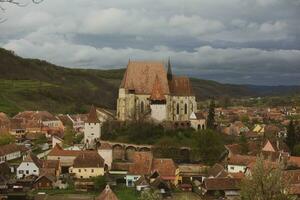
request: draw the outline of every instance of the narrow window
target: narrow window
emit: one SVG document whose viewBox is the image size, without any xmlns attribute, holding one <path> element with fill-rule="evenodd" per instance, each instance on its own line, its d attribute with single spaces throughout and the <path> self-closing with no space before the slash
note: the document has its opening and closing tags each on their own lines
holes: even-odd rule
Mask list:
<svg viewBox="0 0 300 200">
<path fill-rule="evenodd" d="M 186 103 L 184 108 L 185 114 L 187 114 L 188 110 L 187 105 Z"/>
<path fill-rule="evenodd" d="M 177 107 L 176 112 L 178 116 L 179 114 L 179 103 L 177 103 Z"/>
</svg>

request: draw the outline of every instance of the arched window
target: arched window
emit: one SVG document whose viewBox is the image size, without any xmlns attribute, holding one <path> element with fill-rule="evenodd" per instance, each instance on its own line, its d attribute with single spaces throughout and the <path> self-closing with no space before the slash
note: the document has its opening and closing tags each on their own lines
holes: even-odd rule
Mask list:
<svg viewBox="0 0 300 200">
<path fill-rule="evenodd" d="M 144 103 L 145 102 L 141 101 L 141 113 L 144 113 Z"/>
<path fill-rule="evenodd" d="M 187 114 L 188 110 L 186 102 L 184 108 L 184 113 Z"/>
<path fill-rule="evenodd" d="M 179 115 L 179 111 L 180 113 L 179 108 L 179 103 L 177 103 L 177 106 L 176 111 L 177 115 Z"/>
</svg>

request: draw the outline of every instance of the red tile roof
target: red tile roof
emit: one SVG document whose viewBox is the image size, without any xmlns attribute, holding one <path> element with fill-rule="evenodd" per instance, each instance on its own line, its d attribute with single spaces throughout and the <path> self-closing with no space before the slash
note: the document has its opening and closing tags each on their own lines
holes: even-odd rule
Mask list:
<svg viewBox="0 0 300 200">
<path fill-rule="evenodd" d="M 175 174 L 177 167 L 176 165 L 172 159 L 154 159 L 152 163 L 152 168 L 151 170 L 152 172 L 157 171 L 162 178 L 174 178 L 176 173 Z"/>
<path fill-rule="evenodd" d="M 227 163 L 233 165 L 237 165 L 246 166 L 252 162 L 255 162 L 256 161 L 256 157 L 254 156 L 238 155 L 234 155 L 230 157 L 227 161 Z"/>
<path fill-rule="evenodd" d="M 48 156 L 67 156 L 76 157 L 81 154 L 82 151 L 78 150 L 66 150 L 62 149 L 62 147 L 60 145 L 56 144 L 56 146 L 49 152 Z"/>
<path fill-rule="evenodd" d="M 169 90 L 167 78 L 167 74 L 163 64 L 164 63 L 151 61 L 152 62 L 142 61 L 130 61 L 128 64 L 127 68 L 122 81 L 120 88 L 124 88 L 130 90 L 135 90 L 136 95 L 137 94 L 151 94 L 156 77 L 157 75 L 161 85 L 163 94 L 169 94 Z"/>
<path fill-rule="evenodd" d="M 237 178 L 207 178 L 209 179 L 204 179 L 204 185 L 205 189 L 212 191 L 217 190 L 239 190 L 239 186 L 241 182 L 241 179 Z"/>
<path fill-rule="evenodd" d="M 97 151 L 82 151 L 82 153 L 75 158 L 73 166 L 75 168 L 104 168 L 104 159 L 99 155 Z"/>
<path fill-rule="evenodd" d="M 165 96 L 164 96 L 160 82 L 158 77 L 157 74 L 155 80 L 151 94 L 150 99 L 154 101 L 162 101 L 166 100 Z"/>
<path fill-rule="evenodd" d="M 194 95 L 192 87 L 190 83 L 190 81 L 188 77 L 180 76 L 174 76 L 173 74 L 173 77 L 171 81 L 169 81 L 169 86 L 171 95 L 178 96 L 192 96 Z"/>
<path fill-rule="evenodd" d="M 151 168 L 153 157 L 152 153 L 150 152 L 134 152 L 133 158 L 133 162 L 134 164 L 129 166 L 129 173 L 132 174 L 146 175 L 151 173 Z"/>
<path fill-rule="evenodd" d="M 106 187 L 96 199 L 97 200 L 118 200 L 117 196 L 116 196 L 112 190 L 110 189 L 109 185 L 106 185 Z"/>
<path fill-rule="evenodd" d="M 24 146 L 22 145 L 18 145 L 14 143 L 13 144 L 9 144 L 1 146 L 0 149 L 0 156 L 2 156 L 12 153 L 20 151 L 21 152 L 25 152 L 29 150 Z"/>
</svg>

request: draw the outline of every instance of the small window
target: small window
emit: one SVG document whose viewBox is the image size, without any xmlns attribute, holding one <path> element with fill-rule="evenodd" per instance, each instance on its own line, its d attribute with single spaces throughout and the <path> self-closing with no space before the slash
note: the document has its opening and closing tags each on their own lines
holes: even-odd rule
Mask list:
<svg viewBox="0 0 300 200">
<path fill-rule="evenodd" d="M 234 170 L 234 167 L 230 167 L 231 170 Z"/>
<path fill-rule="evenodd" d="M 91 172 L 94 173 L 94 169 L 91 169 Z"/>
<path fill-rule="evenodd" d="M 185 114 L 189 113 L 188 112 L 188 109 L 187 104 L 185 104 L 184 109 Z"/>
<path fill-rule="evenodd" d="M 78 169 L 79 174 L 81 171 L 81 169 Z"/>
</svg>

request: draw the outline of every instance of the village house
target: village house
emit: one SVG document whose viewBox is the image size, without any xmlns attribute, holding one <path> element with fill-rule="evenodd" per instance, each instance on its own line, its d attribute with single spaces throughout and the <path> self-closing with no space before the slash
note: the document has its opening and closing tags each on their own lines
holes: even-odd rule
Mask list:
<svg viewBox="0 0 300 200">
<path fill-rule="evenodd" d="M 198 131 L 198 130 L 202 130 L 206 129 L 206 118 L 201 112 L 197 112 L 197 113 L 192 112 L 192 114 L 190 116 L 190 123 L 192 128 Z"/>
<path fill-rule="evenodd" d="M 27 155 L 27 156 L 21 163 L 18 167 L 17 170 L 17 178 L 19 179 L 24 178 L 30 176 L 38 176 L 46 174 L 54 177 L 58 177 L 61 173 L 61 170 L 60 161 L 46 160 L 42 160 L 40 159 L 35 155 L 31 153 Z"/>
<path fill-rule="evenodd" d="M 227 171 L 230 173 L 238 173 L 240 172 L 245 173 L 245 171 L 248 165 L 249 164 L 254 161 L 256 160 L 256 156 L 238 155 L 234 155 L 227 159 Z"/>
<path fill-rule="evenodd" d="M 51 149 L 51 150 L 47 156 L 47 160 L 59 160 L 62 168 L 63 173 L 64 172 L 68 172 L 69 169 L 73 164 L 74 159 L 82 153 L 82 151 L 80 150 L 65 150 L 58 144 Z"/>
<path fill-rule="evenodd" d="M 42 167 L 42 161 L 35 156 L 31 152 L 22 162 L 17 169 L 17 178 L 24 178 L 28 176 L 34 175 L 35 176 L 39 176 L 40 172 L 40 170 Z"/>
<path fill-rule="evenodd" d="M 0 163 L 16 159 L 20 158 L 28 153 L 28 149 L 22 145 L 18 145 L 14 143 L 13 144 L 9 144 L 1 146 L 0 149 Z"/>
<path fill-rule="evenodd" d="M 240 189 L 241 179 L 235 178 L 212 178 L 210 179 L 205 179 L 201 187 L 202 189 L 202 193 L 203 195 L 216 198 L 215 194 L 217 194 L 223 197 L 226 197 L 226 199 L 232 199 L 232 200 L 238 197 L 239 197 Z"/>
<path fill-rule="evenodd" d="M 189 78 L 187 77 L 176 76 L 172 74 L 170 60 L 168 63 L 168 71 L 166 71 L 163 63 L 159 62 L 151 62 L 129 61 L 122 81 L 119 90 L 119 94 L 117 102 L 117 119 L 121 121 L 131 120 L 146 119 L 152 120 L 157 122 L 168 121 L 188 121 L 192 112 L 197 112 L 197 106 L 196 101 Z"/>
<path fill-rule="evenodd" d="M 133 187 L 135 182 L 136 181 L 142 176 L 149 177 L 151 174 L 156 173 L 160 178 L 162 180 L 176 186 L 178 184 L 179 180 L 179 170 L 175 163 L 172 159 L 165 159 L 153 158 L 153 156 L 151 152 L 134 152 L 133 156 L 133 160 L 132 164 L 128 166 L 128 172 L 125 177 L 126 181 L 126 186 L 131 187 Z"/>
<path fill-rule="evenodd" d="M 55 131 L 59 131 L 64 130 L 64 127 L 61 121 L 56 117 L 50 113 L 46 111 L 26 111 L 18 113 L 15 117 L 14 115 L 13 119 L 20 119 L 25 126 L 26 132 L 40 132 Z"/>
<path fill-rule="evenodd" d="M 113 160 L 113 152 L 112 147 L 109 143 L 105 142 L 100 142 L 100 146 L 98 147 L 97 148 L 98 153 L 104 160 L 105 164 L 105 168 L 107 169 L 111 169 L 112 164 Z"/>
<path fill-rule="evenodd" d="M 69 173 L 74 175 L 75 178 L 80 179 L 89 179 L 93 177 L 99 176 L 103 176 L 105 171 L 104 170 L 104 159 L 96 152 L 98 151 L 85 151 L 76 157 L 73 163 L 72 167 L 70 167 L 69 172 Z"/>
</svg>

